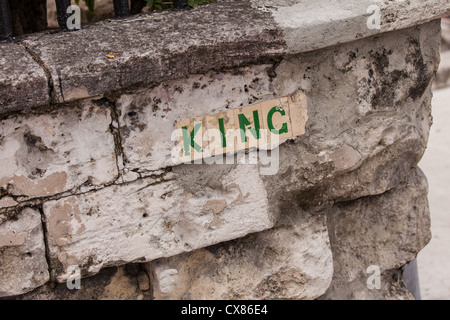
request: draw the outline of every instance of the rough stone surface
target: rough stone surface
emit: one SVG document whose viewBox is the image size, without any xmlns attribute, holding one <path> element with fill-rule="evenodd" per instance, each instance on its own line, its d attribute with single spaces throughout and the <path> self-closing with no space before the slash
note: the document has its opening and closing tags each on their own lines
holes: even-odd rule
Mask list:
<svg viewBox="0 0 450 320">
<path fill-rule="evenodd" d="M 386 275 L 414 260 L 417 254 L 431 239 L 430 220 L 427 197 L 428 189 L 426 179 L 420 169 L 416 169 L 410 177 L 407 182 L 382 195 L 362 198 L 353 202 L 347 202 L 339 203 L 326 210 L 328 230 L 333 253 L 334 271 L 333 280 L 327 292 L 322 298 L 327 299 L 359 299 L 410 298 L 410 296 L 397 292 L 390 287 L 391 282 L 383 278 L 380 290 L 368 289 L 367 282 L 370 275 L 366 271 L 368 267 L 373 265 L 378 266 L 382 275 Z"/>
<path fill-rule="evenodd" d="M 306 134 L 294 140 L 294 145 L 287 145 L 280 149 L 281 170 L 287 174 L 278 174 L 277 178 L 284 179 L 290 174 L 287 190 L 317 187 L 324 178 L 331 180 L 335 177 L 354 170 L 364 164 L 368 158 L 381 157 L 386 148 L 396 148 L 405 155 L 396 163 L 405 167 L 416 164 L 424 151 L 428 136 L 430 105 L 430 93 L 429 86 L 436 71 L 439 58 L 439 22 L 435 21 L 416 29 L 412 28 L 391 33 L 379 38 L 373 38 L 284 59 L 276 65 L 261 65 L 236 69 L 231 72 L 211 72 L 204 75 L 195 75 L 186 79 L 164 82 L 153 88 L 122 96 L 118 100 L 119 125 L 124 153 L 124 173 L 157 170 L 174 164 L 171 155 L 174 145 L 172 134 L 177 121 L 236 108 L 275 97 L 288 96 L 300 90 L 306 93 L 308 101 L 308 120 Z M 396 144 L 399 139 L 406 140 L 407 146 Z M 385 161 L 392 160 L 385 155 Z M 407 174 L 407 169 L 399 171 Z M 299 159 L 291 154 L 298 154 Z M 384 177 L 376 175 L 376 179 Z"/>
<path fill-rule="evenodd" d="M 327 47 L 331 44 L 343 43 L 381 33 L 410 27 L 412 22 L 420 24 L 448 15 L 450 11 L 450 3 L 446 0 L 439 0 L 429 1 L 415 0 L 406 1 L 400 0 L 393 1 L 375 0 L 341 0 L 333 1 L 301 0 L 295 1 L 251 0 L 252 6 L 261 11 L 271 12 L 276 23 L 282 30 L 287 46 L 287 50 L 292 53 L 304 52 Z M 379 12 L 379 27 L 368 27 L 375 12 Z"/>
<path fill-rule="evenodd" d="M 140 84 L 158 83 L 164 80 L 180 78 L 190 74 L 205 72 L 215 68 L 232 67 L 255 61 L 262 57 L 269 57 L 282 53 L 283 45 L 281 34 L 268 13 L 251 10 L 249 2 L 237 2 L 231 6 L 225 3 L 218 3 L 213 6 L 204 6 L 188 11 L 169 11 L 152 14 L 134 16 L 127 19 L 109 20 L 85 27 L 76 32 L 55 34 L 41 34 L 28 37 L 24 42 L 39 56 L 50 71 L 54 84 L 54 102 L 68 101 L 101 94 Z M 115 56 L 111 60 L 107 55 Z"/>
<path fill-rule="evenodd" d="M 15 115 L 0 121 L 0 156 L 2 167 L 0 174 L 0 184 L 1 196 L 8 194 L 15 196 L 34 197 L 44 197 L 60 193 L 85 184 L 97 186 L 112 182 L 118 175 L 114 141 L 109 126 L 111 122 L 110 110 L 93 102 L 85 102 L 79 106 L 74 105 L 51 112 L 43 114 Z M 7 206 L 11 201 L 2 201 L 2 206 Z"/>
<path fill-rule="evenodd" d="M 95 5 L 94 12 L 90 12 L 85 2 L 83 1 L 79 1 L 79 6 L 81 10 L 81 22 L 83 28 L 83 24 L 113 18 L 115 17 L 114 10 L 113 1 L 107 0 L 96 0 Z M 56 5 L 55 1 L 47 1 L 47 12 L 48 28 L 59 28 L 57 20 L 57 14 Z"/>
<path fill-rule="evenodd" d="M 297 208 L 291 208 L 286 210 L 274 228 L 239 239 L 165 259 L 160 259 L 146 265 L 153 276 L 154 298 L 159 299 L 267 299 L 315 299 L 322 295 L 329 286 L 333 272 L 332 259 L 324 215 L 312 215 Z"/>
<path fill-rule="evenodd" d="M 40 213 L 36 210 L 30 208 L 26 208 L 18 213 L 12 213 L 7 217 L 3 215 L 0 216 L 0 297 L 17 295 L 25 293 L 32 290 L 37 287 L 42 285 L 49 280 L 48 266 L 46 261 L 44 239 Z"/>
<path fill-rule="evenodd" d="M 434 89 L 438 89 L 450 86 L 450 51 L 446 51 L 441 53 L 441 61 L 438 72 L 435 79 L 434 84 Z"/>
<path fill-rule="evenodd" d="M 73 265 L 77 265 L 81 268 L 83 276 L 96 273 L 103 267 L 131 262 L 143 262 L 176 254 L 244 236 L 249 233 L 265 230 L 273 226 L 273 220 L 268 208 L 268 202 L 265 189 L 259 176 L 257 168 L 248 166 L 225 167 L 221 170 L 192 165 L 179 167 L 172 173 L 165 174 L 160 177 L 142 179 L 132 184 L 108 187 L 99 191 L 82 194 L 44 203 L 44 211 L 47 223 L 49 252 L 51 260 L 51 267 L 55 270 L 58 282 L 68 279 L 68 268 Z"/>
<path fill-rule="evenodd" d="M 0 43 L 0 113 L 15 111 L 35 106 L 45 105 L 49 103 L 50 99 L 47 79 L 43 69 L 39 66 L 22 46 L 14 43 Z"/>
<path fill-rule="evenodd" d="M 352 200 L 363 196 L 381 194 L 405 180 L 414 166 L 418 163 L 426 147 L 431 119 L 431 82 L 436 71 L 439 59 L 439 20 L 421 27 L 394 32 L 368 41 L 363 40 L 319 52 L 283 60 L 275 70 L 276 74 L 285 74 L 286 78 L 277 76 L 272 83 L 275 93 L 282 95 L 299 87 L 308 96 L 308 119 L 306 134 L 280 146 L 280 163 L 278 175 L 262 178 L 273 187 L 268 189 L 269 195 L 275 198 L 280 194 L 282 200 L 299 204 L 305 209 L 330 204 L 334 201 Z M 289 79 L 300 79 L 298 85 Z"/>
<path fill-rule="evenodd" d="M 59 283 L 49 282 L 45 285 L 25 294 L 11 298 L 17 300 L 145 300 L 151 299 L 151 289 L 143 290 L 139 288 L 138 278 L 143 274 L 148 277 L 144 269 L 139 264 L 131 264 L 122 266 L 106 268 L 100 271 L 96 276 L 80 279 L 80 288 L 69 289 L 66 283 Z"/>
</svg>

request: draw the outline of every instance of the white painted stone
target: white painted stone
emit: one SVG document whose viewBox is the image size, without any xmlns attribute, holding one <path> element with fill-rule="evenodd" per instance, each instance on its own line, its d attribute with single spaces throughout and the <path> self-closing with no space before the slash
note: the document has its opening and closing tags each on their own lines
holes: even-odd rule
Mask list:
<svg viewBox="0 0 450 320">
<path fill-rule="evenodd" d="M 450 4 L 448 0 L 434 0 L 430 1 L 416 0 L 405 1 L 401 0 L 392 1 L 376 0 L 339 0 L 335 1 L 321 0 L 299 0 L 283 1 L 261 0 L 251 0 L 252 6 L 258 10 L 270 12 L 278 26 L 282 29 L 287 46 L 287 52 L 296 53 L 319 49 L 360 39 L 377 34 L 406 28 L 446 16 L 450 13 Z M 368 21 L 379 12 L 380 26 L 368 28 Z"/>
<path fill-rule="evenodd" d="M 264 185 L 259 176 L 257 167 L 251 166 L 226 167 L 220 176 L 215 170 L 207 176 L 215 181 L 215 187 L 201 185 L 207 177 L 202 175 L 201 166 L 187 165 L 184 171 L 175 174 L 173 180 L 147 178 L 125 185 L 108 187 L 101 190 L 44 203 L 44 211 L 47 221 L 48 241 L 53 269 L 56 268 L 58 281 L 64 281 L 68 278 L 67 269 L 70 265 L 79 265 L 83 272 L 95 275 L 103 266 L 123 264 L 134 261 L 144 262 L 163 257 L 167 257 L 195 249 L 244 236 L 249 233 L 265 230 L 273 226 L 273 222 Z M 189 170 L 198 170 L 199 175 L 189 174 Z"/>
<path fill-rule="evenodd" d="M 10 194 L 18 196 L 35 197 L 49 196 L 69 190 L 86 182 L 90 185 L 98 186 L 113 181 L 117 174 L 113 137 L 109 130 L 111 119 L 109 109 L 99 107 L 91 102 L 87 102 L 81 107 L 71 106 L 59 109 L 48 114 L 36 115 L 16 116 L 0 121 L 0 159 L 2 166 L 0 173 L 0 186 Z"/>
<path fill-rule="evenodd" d="M 49 276 L 48 267 L 45 255 L 45 246 L 40 213 L 36 210 L 29 208 L 24 208 L 18 215 L 8 219 L 2 217 L 0 225 L 0 297 L 17 295 L 25 293 L 32 290 L 37 287 L 42 285 L 49 280 Z"/>
</svg>

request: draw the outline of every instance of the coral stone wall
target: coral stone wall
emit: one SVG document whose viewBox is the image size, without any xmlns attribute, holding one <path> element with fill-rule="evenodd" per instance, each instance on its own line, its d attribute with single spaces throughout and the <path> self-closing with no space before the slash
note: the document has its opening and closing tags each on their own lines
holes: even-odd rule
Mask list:
<svg viewBox="0 0 450 320">
<path fill-rule="evenodd" d="M 124 70 L 132 63 L 156 63 L 160 53 L 148 58 L 138 45 L 127 51 L 124 43 L 105 49 L 96 46 L 93 53 L 120 53 L 117 58 L 91 57 L 87 64 L 62 64 L 48 47 L 39 45 L 54 36 L 56 45 L 68 37 L 76 39 L 84 32 L 31 38 L 13 46 L 33 68 L 24 73 L 28 81 L 4 73 L 0 92 L 5 92 L 0 127 L 0 297 L 23 299 L 367 299 L 411 299 L 402 280 L 402 269 L 427 244 L 431 237 L 427 197 L 427 181 L 417 165 L 426 148 L 431 120 L 431 87 L 439 62 L 440 20 L 425 21 L 374 35 L 308 50 L 290 44 L 290 32 L 272 26 L 268 19 L 281 19 L 251 2 L 254 18 L 263 24 L 261 35 L 256 24 L 245 25 L 239 41 L 227 33 L 225 44 L 213 46 L 206 40 L 188 38 L 192 43 L 180 49 L 190 54 L 218 50 L 210 69 L 205 61 L 188 67 L 171 58 L 159 60 L 158 68 Z M 205 160 L 194 163 L 174 163 L 173 152 L 177 142 L 172 135 L 178 121 L 229 111 L 299 93 L 304 95 L 307 117 L 304 134 L 280 141 L 267 155 L 266 163 L 261 163 L 260 151 L 253 149 L 230 156 L 231 163 Z M 82 289 L 69 289 L 74 273 L 81 278 Z M 225 0 L 198 10 L 224 10 Z M 379 270 L 379 287 L 371 286 L 372 269 Z M 229 44 L 235 41 L 246 42 L 250 51 Z M 162 16 L 182 18 L 185 13 L 168 13 Z M 272 169 L 268 175 L 263 169 L 269 165 Z M 7 56 L 0 64 L 9 65 Z"/>
</svg>

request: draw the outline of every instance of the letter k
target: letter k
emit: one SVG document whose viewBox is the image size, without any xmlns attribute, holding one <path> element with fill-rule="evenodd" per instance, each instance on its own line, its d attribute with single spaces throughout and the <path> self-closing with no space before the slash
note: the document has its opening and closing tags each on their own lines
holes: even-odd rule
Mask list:
<svg viewBox="0 0 450 320">
<path fill-rule="evenodd" d="M 194 141 L 195 137 L 195 136 L 202 125 L 201 121 L 200 123 L 195 124 L 193 129 L 189 135 L 189 132 L 186 126 L 182 127 L 183 143 L 186 157 L 190 155 L 190 147 L 194 148 L 197 152 L 203 152 L 203 151 L 200 145 L 199 145 Z"/>
</svg>

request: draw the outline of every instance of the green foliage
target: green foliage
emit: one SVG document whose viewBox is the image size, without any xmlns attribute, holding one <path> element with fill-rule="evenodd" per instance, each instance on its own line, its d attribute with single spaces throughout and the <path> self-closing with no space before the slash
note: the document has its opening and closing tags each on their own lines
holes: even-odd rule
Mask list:
<svg viewBox="0 0 450 320">
<path fill-rule="evenodd" d="M 94 11 L 95 4 L 95 0 L 83 0 L 86 4 L 90 12 L 93 13 Z M 75 2 L 78 6 L 79 4 L 80 0 L 75 0 Z"/>
</svg>

